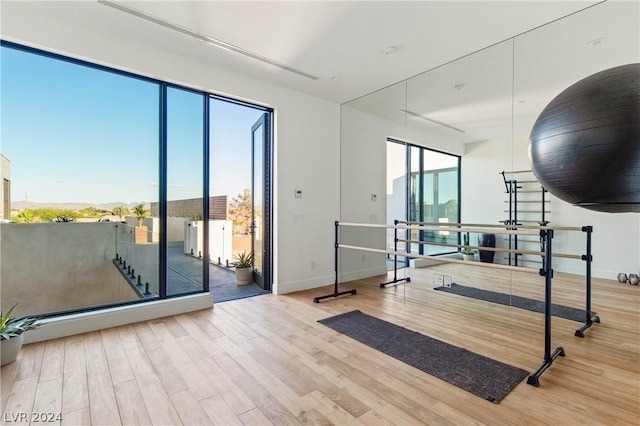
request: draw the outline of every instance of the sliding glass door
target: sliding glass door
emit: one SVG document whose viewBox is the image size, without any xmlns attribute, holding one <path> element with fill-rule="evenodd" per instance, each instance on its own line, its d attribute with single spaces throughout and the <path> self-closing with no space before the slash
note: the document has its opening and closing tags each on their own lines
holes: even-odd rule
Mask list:
<svg viewBox="0 0 640 426">
<path fill-rule="evenodd" d="M 269 189 L 269 161 L 270 157 L 269 130 L 269 114 L 265 113 L 253 124 L 251 131 L 252 137 L 252 186 L 251 227 L 252 251 L 254 258 L 253 280 L 261 288 L 268 289 L 270 284 L 268 279 L 269 275 L 268 270 L 270 263 L 269 237 L 270 233 L 264 231 L 270 229 L 270 207 L 267 196 Z"/>
<path fill-rule="evenodd" d="M 251 287 L 257 291 L 270 289 L 270 193 L 271 112 L 259 107 L 220 97 L 211 97 L 209 101 L 211 129 L 210 171 L 209 183 L 212 205 L 210 226 L 217 230 L 212 230 L 212 241 L 220 242 L 218 250 L 212 249 L 211 258 L 216 267 L 211 279 L 211 291 L 217 300 L 226 300 L 238 294 L 248 294 Z M 239 287 L 233 278 L 230 283 L 218 272 L 231 270 L 240 255 L 253 255 L 253 271 L 251 281 L 246 285 Z"/>
</svg>

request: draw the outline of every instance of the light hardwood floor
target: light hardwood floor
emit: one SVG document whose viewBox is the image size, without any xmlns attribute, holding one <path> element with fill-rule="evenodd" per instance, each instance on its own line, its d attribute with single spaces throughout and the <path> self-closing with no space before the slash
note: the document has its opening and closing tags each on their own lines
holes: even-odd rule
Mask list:
<svg viewBox="0 0 640 426">
<path fill-rule="evenodd" d="M 448 274 L 462 284 L 541 299 L 543 292 L 542 279 L 537 276 L 454 264 L 407 270 L 413 282 L 381 290 L 378 284 L 385 276 L 340 285 L 341 289 L 356 288 L 359 294 L 313 303 L 312 298 L 332 292 L 332 286 L 283 296 L 269 295 L 216 304 L 212 309 L 24 346 L 18 361 L 2 368 L 3 424 L 14 424 L 10 415 L 35 412 L 62 413 L 62 424 L 92 425 L 141 424 L 237 425 L 332 424 L 468 424 L 629 425 L 640 424 L 640 288 L 618 283 L 614 280 L 594 280 L 593 308 L 603 320 L 579 339 L 573 335 L 580 323 L 554 318 L 552 347 L 563 345 L 567 357 L 557 359 L 541 377 L 539 389 L 521 382 L 503 401 L 496 405 L 402 363 L 317 323 L 319 319 L 355 309 L 532 372 L 541 365 L 543 354 L 543 315 L 432 290 L 433 272 Z M 554 302 L 584 308 L 584 284 L 581 277 L 557 273 L 554 282 Z"/>
</svg>

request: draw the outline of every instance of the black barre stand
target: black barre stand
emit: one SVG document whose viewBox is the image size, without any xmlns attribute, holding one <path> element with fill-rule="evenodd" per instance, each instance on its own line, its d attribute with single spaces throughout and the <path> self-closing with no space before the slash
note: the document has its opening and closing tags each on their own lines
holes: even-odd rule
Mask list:
<svg viewBox="0 0 640 426">
<path fill-rule="evenodd" d="M 354 289 L 340 292 L 338 288 L 338 264 L 339 260 L 338 258 L 339 240 L 338 242 L 339 234 L 338 230 L 339 228 L 339 222 L 335 220 L 334 225 L 334 269 L 335 275 L 334 288 L 334 292 L 331 294 L 312 298 L 314 303 L 318 303 L 322 300 L 330 298 L 334 298 L 345 295 L 356 295 L 356 290 Z"/>
<path fill-rule="evenodd" d="M 591 239 L 593 230 L 593 226 L 583 226 L 582 231 L 587 233 L 586 238 L 586 254 L 581 257 L 586 263 L 586 293 L 585 324 L 575 332 L 575 336 L 583 338 L 584 336 L 584 332 L 595 323 L 601 323 L 600 319 L 591 309 L 591 264 L 592 260 L 591 245 Z"/>
<path fill-rule="evenodd" d="M 396 219 L 394 222 L 395 229 L 394 227 L 394 263 L 393 276 L 393 280 L 381 283 L 380 284 L 380 288 L 385 288 L 389 285 L 396 285 L 402 282 L 410 282 L 412 278 L 406 277 L 401 279 L 397 279 L 397 254 L 398 250 L 397 243 L 398 243 L 397 228 L 399 221 Z"/>
<path fill-rule="evenodd" d="M 537 371 L 528 377 L 527 382 L 531 386 L 539 387 L 539 378 L 546 369 L 550 367 L 555 359 L 559 356 L 565 357 L 565 350 L 561 347 L 556 348 L 553 353 L 550 352 L 551 344 L 551 309 L 552 305 L 551 301 L 553 272 L 552 265 L 552 246 L 551 242 L 553 237 L 553 230 L 540 230 L 541 237 L 546 238 L 546 245 L 545 256 L 543 266 L 540 270 L 540 275 L 545 277 L 545 352 L 543 364 L 539 367 Z"/>
</svg>

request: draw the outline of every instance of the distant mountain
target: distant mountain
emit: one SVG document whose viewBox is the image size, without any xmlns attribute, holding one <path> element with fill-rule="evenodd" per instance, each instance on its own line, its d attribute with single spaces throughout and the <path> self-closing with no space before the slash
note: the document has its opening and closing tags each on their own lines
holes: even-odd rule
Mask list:
<svg viewBox="0 0 640 426">
<path fill-rule="evenodd" d="M 147 209 L 150 207 L 150 203 L 146 202 L 136 202 L 132 203 L 116 202 L 112 202 L 96 204 L 92 203 L 61 203 L 47 202 L 19 201 L 11 203 L 11 208 L 17 210 L 23 210 L 27 204 L 29 209 L 47 208 L 68 209 L 73 210 L 77 210 L 88 207 L 94 207 L 101 210 L 112 211 L 114 207 L 122 206 L 122 207 L 131 209 L 140 204 L 144 204 Z"/>
</svg>

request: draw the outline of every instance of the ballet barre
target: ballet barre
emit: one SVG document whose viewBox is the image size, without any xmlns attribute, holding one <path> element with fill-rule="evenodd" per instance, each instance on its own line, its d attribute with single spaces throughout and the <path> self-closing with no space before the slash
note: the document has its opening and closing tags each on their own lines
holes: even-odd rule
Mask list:
<svg viewBox="0 0 640 426">
<path fill-rule="evenodd" d="M 419 228 L 424 229 L 454 232 L 458 231 L 465 232 L 504 234 L 503 230 L 517 231 L 515 230 L 546 231 L 551 230 L 555 231 L 584 232 L 586 236 L 585 254 L 580 255 L 564 253 L 553 253 L 554 257 L 585 261 L 585 318 L 583 326 L 575 331 L 574 336 L 584 338 L 584 332 L 594 324 L 602 321 L 592 310 L 592 240 L 593 226 L 567 226 L 496 224 L 455 223 L 404 221 L 397 221 L 398 224 L 402 223 L 413 229 Z M 544 262 L 544 242 L 542 242 L 540 251 L 532 250 L 498 248 L 474 246 L 465 246 L 457 244 L 451 244 L 410 240 L 403 241 L 416 244 L 439 245 L 458 248 L 465 247 L 486 251 L 515 253 L 516 254 L 524 254 L 541 255 Z M 398 284 L 401 280 L 384 283 L 385 285 Z M 479 227 L 496 230 L 485 231 L 477 229 Z M 515 232 L 510 235 L 524 235 Z M 523 268 L 516 265 L 519 271 Z M 398 264 L 394 263 L 394 270 Z"/>
<path fill-rule="evenodd" d="M 397 256 L 435 260 L 439 262 L 469 264 L 469 262 L 462 260 L 438 256 L 399 251 L 397 245 L 401 240 L 397 238 L 397 229 L 412 230 L 428 230 L 458 232 L 472 232 L 476 233 L 489 232 L 499 234 L 534 235 L 540 237 L 542 250 L 539 252 L 531 249 L 532 254 L 540 254 L 543 259 L 543 266 L 538 270 L 526 267 L 488 263 L 476 262 L 475 266 L 528 273 L 538 274 L 544 278 L 545 285 L 544 318 L 544 355 L 542 365 L 526 379 L 528 384 L 538 387 L 540 377 L 552 364 L 560 356 L 565 357 L 565 349 L 560 346 L 551 351 L 551 306 L 553 271 L 552 262 L 554 256 L 585 260 L 587 265 L 587 281 L 588 285 L 586 319 L 585 325 L 574 334 L 579 337 L 584 337 L 583 332 L 595 322 L 600 322 L 599 318 L 590 311 L 591 303 L 591 241 L 592 227 L 555 227 L 545 226 L 535 227 L 531 226 L 526 229 L 501 229 L 499 225 L 473 224 L 420 224 L 416 226 L 409 222 L 403 222 L 395 220 L 393 225 L 344 222 L 334 221 L 334 288 L 333 293 L 322 296 L 314 297 L 313 302 L 318 303 L 322 300 L 347 295 L 357 295 L 356 289 L 344 291 L 339 291 L 339 249 L 354 250 L 384 254 L 394 256 L 394 280 L 379 286 L 384 287 L 389 284 L 398 282 L 397 277 Z M 382 249 L 345 244 L 340 241 L 340 226 L 345 227 L 378 228 L 394 228 L 394 250 Z M 555 230 L 584 231 L 587 235 L 587 255 L 552 254 L 552 244 Z M 431 242 L 404 240 L 421 244 L 435 244 Z M 445 244 L 452 247 L 469 247 L 456 244 Z M 490 248 L 494 251 L 513 250 L 509 249 Z M 472 246 L 483 250 L 488 248 Z M 410 278 L 403 281 L 409 282 Z"/>
</svg>

